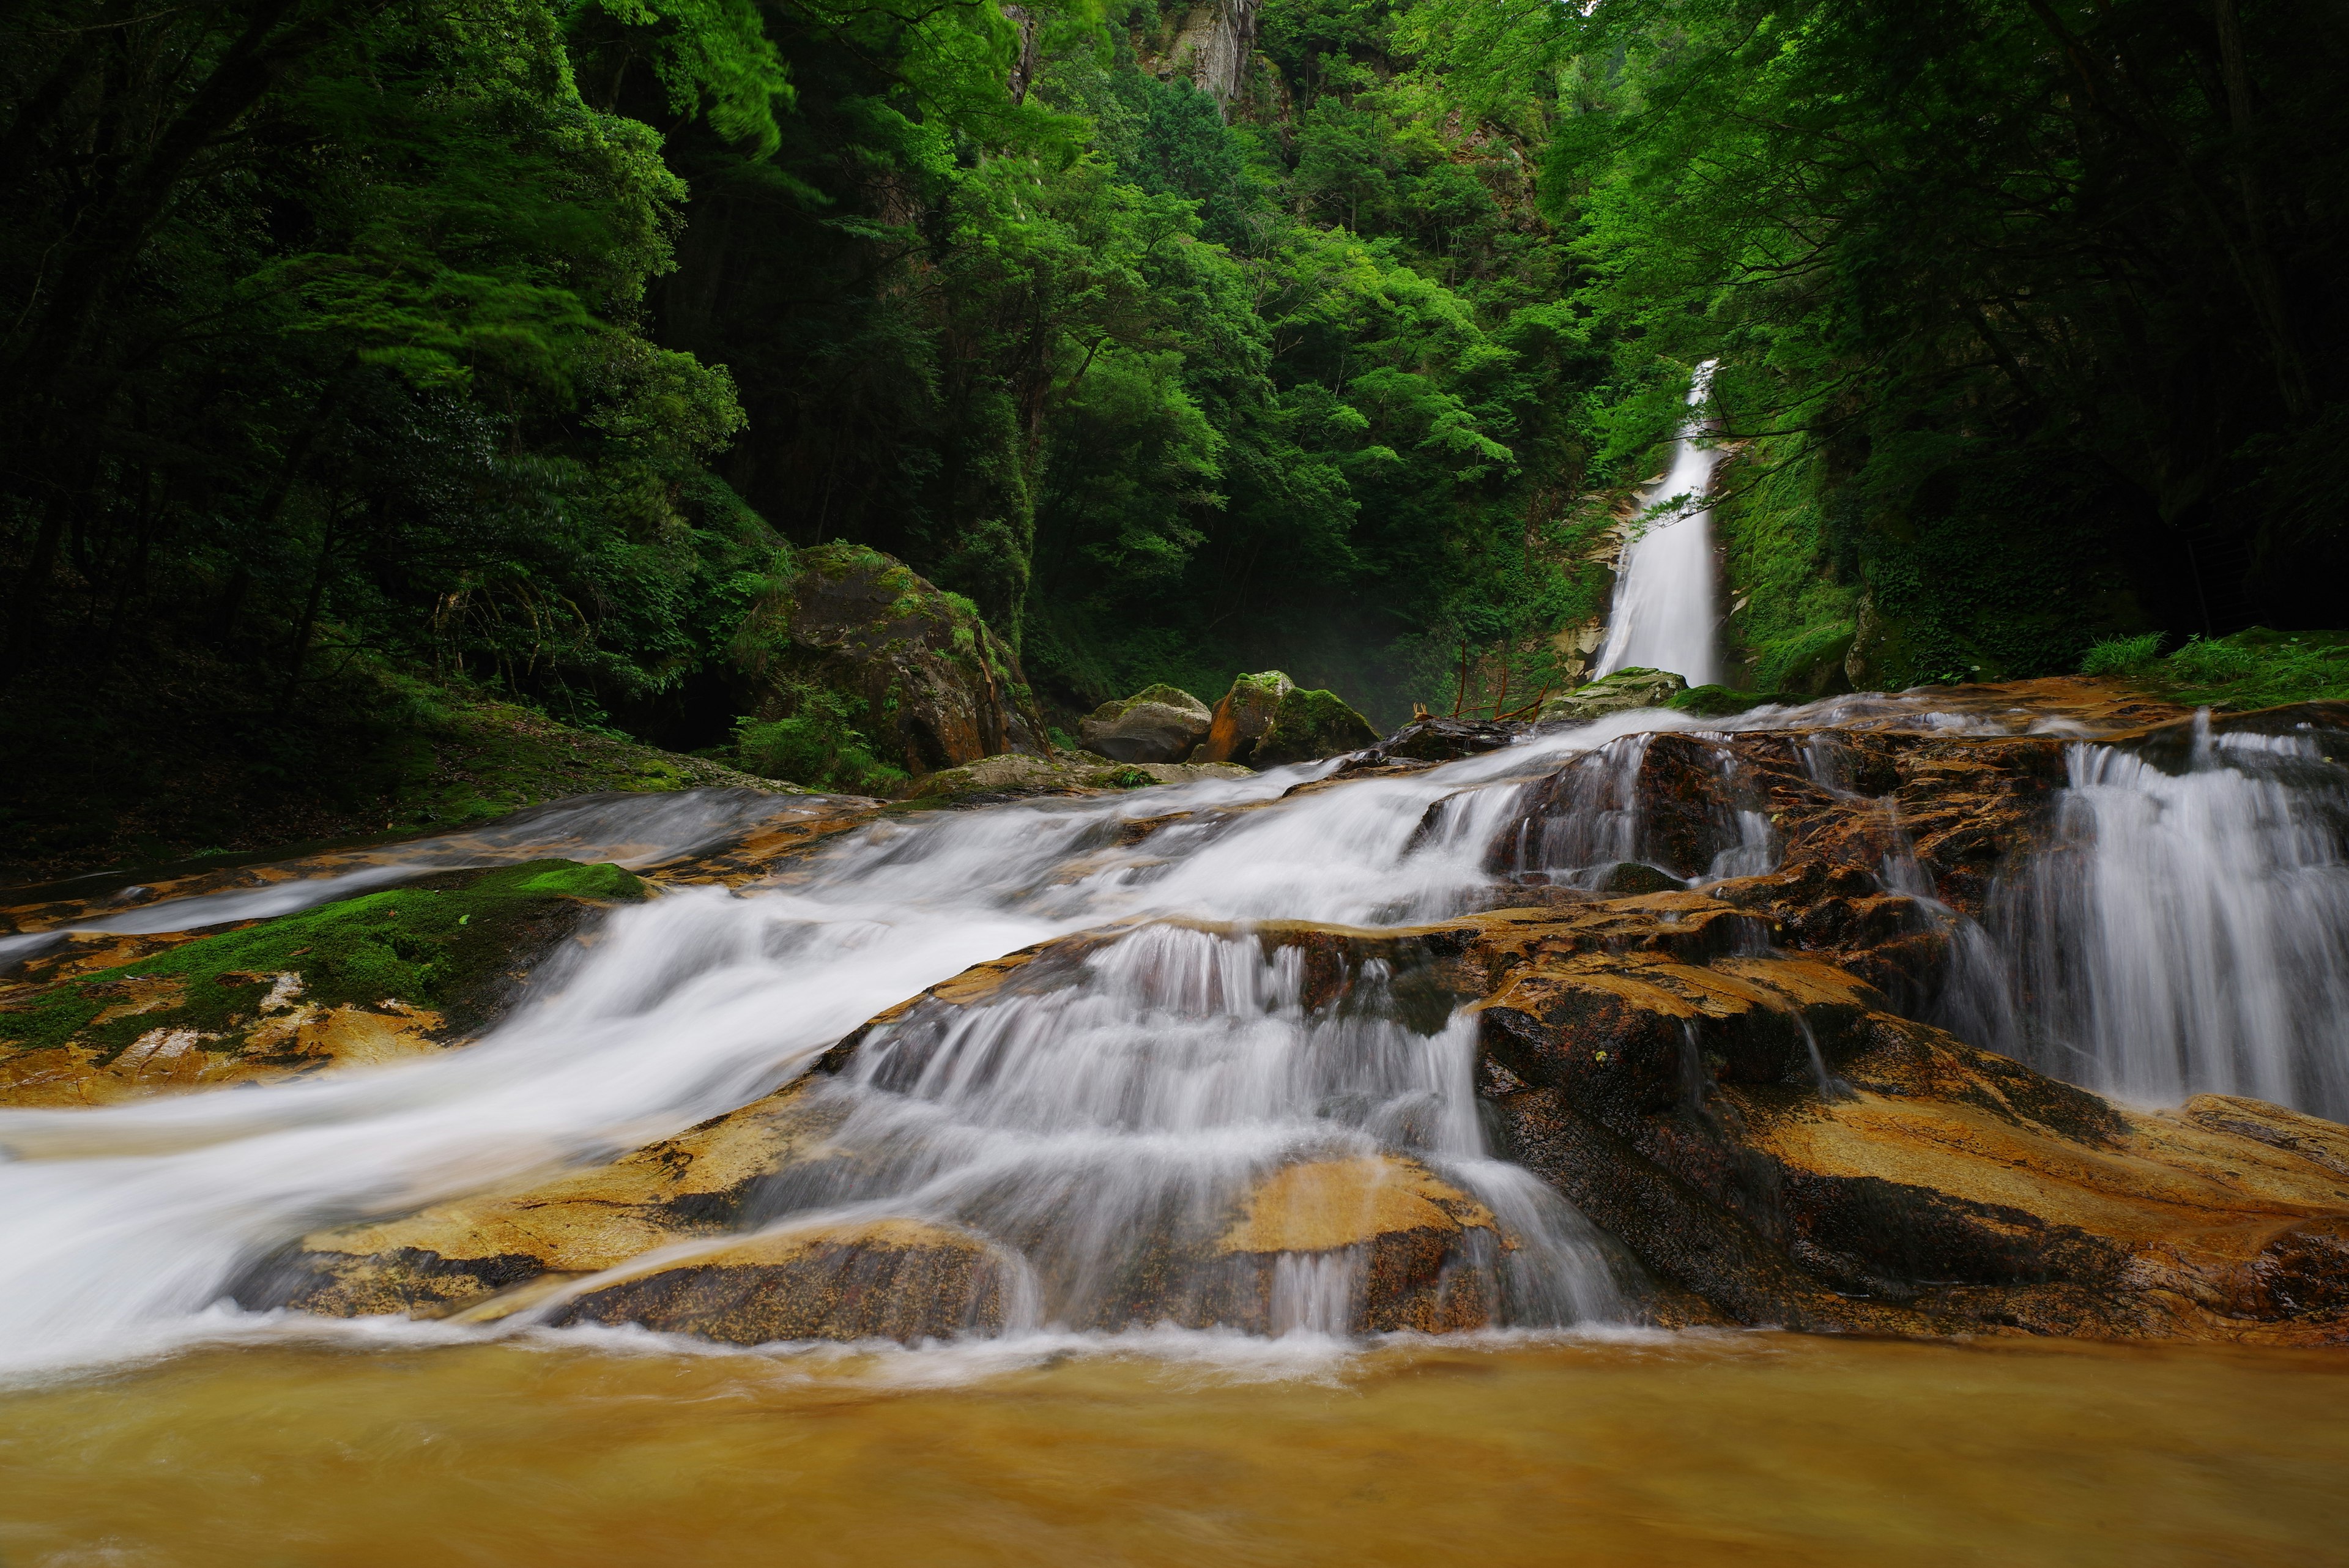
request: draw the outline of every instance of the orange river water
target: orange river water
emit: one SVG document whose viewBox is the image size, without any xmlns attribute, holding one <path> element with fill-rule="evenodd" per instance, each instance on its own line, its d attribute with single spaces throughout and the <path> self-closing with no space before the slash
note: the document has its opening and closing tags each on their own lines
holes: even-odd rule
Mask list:
<svg viewBox="0 0 2349 1568">
<path fill-rule="evenodd" d="M 939 1356 L 688 1355 L 654 1342 L 251 1343 L 202 1349 L 130 1371 L 0 1392 L 0 1564 L 398 1565 L 827 1564 L 2305 1564 L 2349 1563 L 2349 1355 L 2030 1344 L 1919 1345 L 1755 1334 L 1494 1345 L 1399 1344 L 1283 1368 L 1097 1353 L 1026 1365 Z"/>
</svg>

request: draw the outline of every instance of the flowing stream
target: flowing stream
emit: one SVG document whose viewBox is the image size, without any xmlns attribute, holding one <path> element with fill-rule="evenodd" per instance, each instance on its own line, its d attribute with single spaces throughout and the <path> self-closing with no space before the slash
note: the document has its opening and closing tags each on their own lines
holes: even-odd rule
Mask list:
<svg viewBox="0 0 2349 1568">
<path fill-rule="evenodd" d="M 109 1360 L 254 1326 L 220 1301 L 242 1266 L 323 1223 L 413 1207 L 574 1160 L 608 1157 L 740 1105 L 788 1079 L 865 1018 L 974 964 L 1053 937 L 1120 921 L 1309 919 L 1360 926 L 1410 922 L 1472 908 L 1492 885 L 1482 858 L 1525 776 L 1676 717 L 1646 713 L 1428 771 L 1279 799 L 1331 763 L 1127 795 L 927 814 L 863 828 L 770 885 L 678 888 L 612 916 L 601 940 L 484 1041 L 435 1060 L 325 1079 L 71 1111 L 0 1111 L 0 1370 Z M 918 1071 L 881 1039 L 842 1090 L 864 1099 L 841 1137 L 874 1153 L 853 1189 L 807 1194 L 810 1211 L 938 1217 L 999 1238 L 1044 1233 L 1008 1261 L 1031 1283 L 1011 1329 L 1119 1328 L 1103 1282 L 1154 1236 L 1222 1209 L 1281 1162 L 1392 1152 L 1415 1158 L 1494 1210 L 1522 1245 L 1488 1265 L 1509 1322 L 1556 1324 L 1605 1316 L 1614 1290 L 1597 1240 L 1562 1201 L 1485 1150 L 1470 1096 L 1471 1031 L 1439 1018 L 1408 1025 L 1377 1004 L 1317 1019 L 1299 1006 L 1295 976 L 1242 938 L 1143 923 L 1096 951 L 1066 990 L 976 1010 L 965 1037 L 934 1044 Z M 1275 1326 L 1310 1335 L 1342 1323 L 1353 1277 L 1276 1281 Z M 1183 810 L 1197 814 L 1128 848 L 1119 843 L 1129 820 Z"/>
<path fill-rule="evenodd" d="M 1708 493 L 1722 452 L 1706 440 L 1706 421 L 1702 412 L 1692 412 L 1675 443 L 1669 469 L 1655 489 L 1623 554 L 1608 631 L 1595 671 L 1601 677 L 1627 668 L 1651 668 L 1680 674 L 1693 687 L 1720 680 L 1717 599 Z M 1691 410 L 1702 410 L 1717 361 L 1708 360 L 1697 366 L 1687 400 Z"/>
<path fill-rule="evenodd" d="M 554 962 L 530 1002 L 476 1044 L 413 1064 L 90 1109 L 0 1111 L 0 1374 L 116 1362 L 210 1338 L 280 1332 L 286 1320 L 225 1304 L 239 1272 L 316 1226 L 414 1207 L 639 1147 L 771 1091 L 873 1015 L 978 962 L 1081 930 L 1098 938 L 1048 986 L 1016 987 L 941 1022 L 881 1025 L 823 1093 L 842 1102 L 834 1148 L 761 1201 L 765 1224 L 918 1219 L 982 1237 L 1009 1282 L 1000 1332 L 1009 1340 L 1153 1331 L 1168 1320 L 1247 1329 L 1303 1348 L 1345 1334 L 1363 1289 L 1363 1249 L 1282 1256 L 1268 1286 L 1195 1271 L 1143 1303 L 1121 1285 L 1173 1248 L 1195 1244 L 1274 1172 L 1306 1162 L 1377 1169 L 1413 1160 L 1490 1210 L 1508 1247 L 1469 1249 L 1458 1282 L 1521 1329 L 1604 1324 L 1621 1312 L 1609 1248 L 1562 1199 L 1486 1147 L 1473 1095 L 1474 1026 L 1404 1004 L 1372 961 L 1343 1006 L 1307 1006 L 1295 950 L 1261 945 L 1247 922 L 1299 919 L 1358 927 L 1410 924 L 1509 900 L 1508 883 L 1602 887 L 1625 861 L 1661 862 L 1634 788 L 1651 735 L 1707 726 L 1652 711 L 1550 733 L 1433 770 L 1289 794 L 1335 764 L 1283 768 L 1244 780 L 884 819 L 741 889 L 681 886 L 612 916 L 595 945 Z M 2204 1089 L 2251 1094 L 2336 1116 L 2349 1107 L 2349 870 L 2341 854 L 2349 789 L 2313 738 L 2204 732 L 2169 765 L 2094 741 L 2073 742 L 2045 853 L 2005 873 L 1984 929 L 1940 903 L 1886 800 L 1891 851 L 1878 877 L 1953 929 L 1958 964 L 1929 1014 L 1961 1033 L 2118 1096 L 2168 1102 Z M 545 814 L 498 833 L 382 852 L 414 868 L 598 850 L 646 862 L 803 805 L 704 791 Z M 1924 692 L 1744 715 L 1727 729 L 1788 729 L 1815 783 L 1868 808 L 1842 782 L 1828 731 L 1889 723 L 1961 736 L 2036 728 L 2031 712 L 1940 711 Z M 1668 868 L 1693 884 L 1769 870 L 1781 849 L 1757 799 L 1720 814 L 1695 862 Z M 262 892 L 289 909 L 381 875 L 331 858 Z M 244 914 L 233 893 L 136 909 L 140 929 Z M 1745 799 L 1733 756 L 1719 750 L 1730 798 Z M 1186 812 L 1138 841 L 1132 823 Z"/>
</svg>

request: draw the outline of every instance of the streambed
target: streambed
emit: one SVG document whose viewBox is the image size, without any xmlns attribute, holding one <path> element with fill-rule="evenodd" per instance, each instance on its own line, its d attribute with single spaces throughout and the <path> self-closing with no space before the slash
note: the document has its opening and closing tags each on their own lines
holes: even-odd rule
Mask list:
<svg viewBox="0 0 2349 1568">
<path fill-rule="evenodd" d="M 156 1366 L 0 1395 L 0 1556 L 11 1565 L 498 1564 L 1007 1563 L 1963 1564 L 2285 1563 L 2333 1560 L 2349 1522 L 2349 1359 L 2328 1354 L 2002 1343 L 1943 1345 L 1755 1334 L 1648 1334 L 1542 1344 L 1403 1341 L 1362 1346 L 1253 1340 L 1110 1353 L 680 1354 L 647 1337 L 589 1345 L 575 1334 L 479 1346 L 305 1339 L 201 1349 Z"/>
</svg>

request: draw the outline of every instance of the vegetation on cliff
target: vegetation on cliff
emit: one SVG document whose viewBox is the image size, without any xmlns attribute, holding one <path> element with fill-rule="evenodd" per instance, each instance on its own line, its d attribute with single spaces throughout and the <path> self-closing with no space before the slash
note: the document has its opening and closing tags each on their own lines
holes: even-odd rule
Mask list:
<svg viewBox="0 0 2349 1568">
<path fill-rule="evenodd" d="M 873 789 L 948 761 L 874 693 L 767 659 L 778 588 L 810 552 L 878 551 L 942 596 L 1032 739 L 1154 681 L 1212 694 L 1242 670 L 1281 667 L 1392 724 L 1411 709 L 1517 711 L 1574 683 L 1567 629 L 1604 608 L 1608 534 L 1679 419 L 1690 366 L 1718 357 L 1712 410 L 1736 449 L 1719 508 L 1748 684 L 1792 691 L 2067 670 L 2097 636 L 2321 624 L 2339 566 L 2340 309 L 2343 27 L 2315 0 L 1964 0 L 1854 11 L 1809 0 L 1265 0 L 1250 51 L 1230 0 L 834 5 L 817 0 L 465 0 L 454 5 L 247 0 L 140 12 L 98 0 L 39 0 L 0 19 L 0 295 L 8 453 L 0 469 L 0 722 L 24 755 L 120 755 L 160 711 L 188 711 L 258 800 L 338 724 L 398 728 L 378 694 L 404 680 L 529 705 L 572 723 L 817 784 Z"/>
</svg>

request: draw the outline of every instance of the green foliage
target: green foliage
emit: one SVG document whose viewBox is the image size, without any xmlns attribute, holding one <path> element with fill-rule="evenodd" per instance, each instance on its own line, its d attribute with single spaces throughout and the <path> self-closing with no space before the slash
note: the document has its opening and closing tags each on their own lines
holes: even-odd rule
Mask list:
<svg viewBox="0 0 2349 1568">
<path fill-rule="evenodd" d="M 389 998 L 433 1009 L 480 1007 L 523 950 L 524 929 L 556 909 L 584 901 L 631 902 L 646 896 L 642 881 L 616 866 L 548 860 L 363 896 L 184 944 L 128 965 L 98 971 L 53 987 L 19 1010 L 0 1013 L 0 1043 L 25 1050 L 78 1043 L 109 1058 L 155 1028 L 222 1032 L 252 1020 L 258 1002 L 283 972 L 298 974 L 305 1003 L 373 1005 Z M 177 981 L 180 1000 L 167 1007 L 96 1022 L 120 1002 L 124 981 Z"/>
<path fill-rule="evenodd" d="M 2168 660 L 2164 674 L 2182 686 L 2201 687 L 2222 685 L 2242 680 L 2261 671 L 2263 665 L 2274 661 L 2263 659 L 2251 649 L 2230 641 L 2197 638 L 2190 640 Z"/>
<path fill-rule="evenodd" d="M 2096 677 L 2137 674 L 2158 659 L 2164 634 L 2157 631 L 2130 637 L 2099 639 L 2083 656 L 2079 667 L 2081 674 Z"/>
<path fill-rule="evenodd" d="M 879 760 L 867 738 L 852 724 L 857 707 L 843 693 L 803 678 L 782 677 L 776 683 L 777 694 L 791 711 L 783 718 L 762 722 L 746 718 L 737 722 L 731 749 L 736 762 L 745 772 L 819 790 L 867 794 L 892 794 L 905 782 L 905 773 Z"/>
<path fill-rule="evenodd" d="M 2090 670 L 2084 661 L 2083 673 L 2123 675 L 2173 701 L 2242 711 L 2302 701 L 2349 701 L 2349 632 L 2286 634 L 2263 628 L 2252 628 L 2223 639 L 2195 637 L 2166 659 L 2153 657 L 2158 647 L 2147 637 L 2100 644 L 2095 651 L 2113 649 L 2111 669 Z"/>
</svg>

